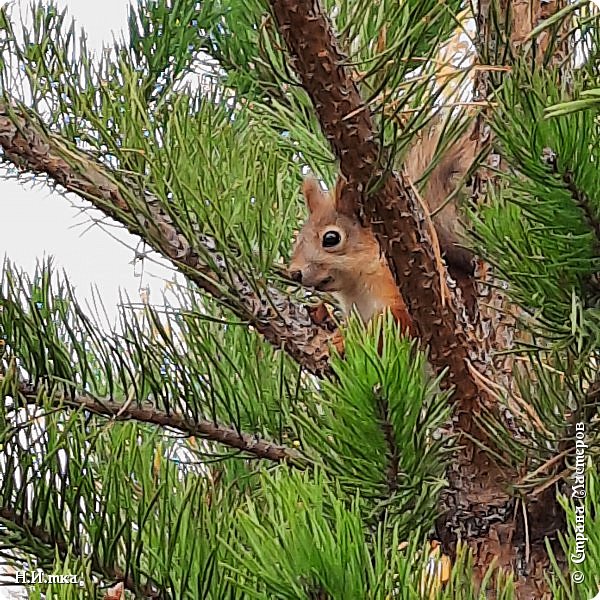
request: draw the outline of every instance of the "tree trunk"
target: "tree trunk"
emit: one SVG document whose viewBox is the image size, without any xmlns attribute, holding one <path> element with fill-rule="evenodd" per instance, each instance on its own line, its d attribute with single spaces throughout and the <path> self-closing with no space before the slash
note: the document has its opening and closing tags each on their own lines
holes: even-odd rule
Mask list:
<svg viewBox="0 0 600 600">
<path fill-rule="evenodd" d="M 438 368 L 449 367 L 449 380 L 455 387 L 454 426 L 464 450 L 458 456 L 449 473 L 450 486 L 444 498 L 445 513 L 438 522 L 438 534 L 447 550 L 454 551 L 457 539 L 465 540 L 475 555 L 474 576 L 480 581 L 494 560 L 500 569 L 514 574 L 519 599 L 549 598 L 544 576 L 547 559 L 542 536 L 554 531 L 560 524 L 553 491 L 548 491 L 552 506 L 543 520 L 536 509 L 543 504 L 539 501 L 531 507 L 519 501 L 508 492 L 517 479 L 517 473 L 498 466 L 482 446 L 494 447 L 494 442 L 478 423 L 478 417 L 487 411 L 498 416 L 498 408 L 478 383 L 471 361 L 484 371 L 489 368 L 489 342 L 477 322 L 475 335 L 459 315 L 456 297 L 445 303 L 442 298 L 444 282 L 436 268 L 430 239 L 422 224 L 423 218 L 405 174 L 384 173 L 370 111 L 362 100 L 327 19 L 316 0 L 271 0 L 272 10 L 298 76 L 312 101 L 324 132 L 340 164 L 340 171 L 348 182 L 348 194 L 360 215 L 366 215 L 383 250 L 423 342 L 429 345 L 432 364 Z M 520 21 L 511 38 L 516 50 L 525 43 L 524 29 Z M 489 37 L 489 19 L 485 15 L 491 8 L 481 6 L 480 33 Z M 527 21 L 530 30 L 548 10 L 540 4 Z M 522 514 L 530 510 L 527 527 L 534 538 L 526 546 Z M 383 182 L 377 191 L 367 195 L 368 186 L 383 176 Z M 519 3 L 513 13 L 515 19 L 522 19 L 523 4 Z M 512 341 L 508 324 L 507 340 Z M 547 38 L 541 46 L 549 47 Z"/>
</svg>

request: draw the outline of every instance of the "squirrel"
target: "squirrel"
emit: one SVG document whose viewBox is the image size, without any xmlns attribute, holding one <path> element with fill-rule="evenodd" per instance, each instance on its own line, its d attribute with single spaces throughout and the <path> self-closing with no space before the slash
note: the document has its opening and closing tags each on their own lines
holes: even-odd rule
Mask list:
<svg viewBox="0 0 600 600">
<path fill-rule="evenodd" d="M 473 136 L 473 128 L 468 128 L 466 132 L 447 148 L 426 178 L 420 193 L 430 214 L 435 213 L 432 218 L 442 253 L 445 258 L 451 276 L 460 283 L 465 275 L 470 276 L 474 271 L 474 254 L 460 244 L 464 241 L 464 229 L 459 220 L 458 202 L 455 196 L 448 201 L 449 196 L 455 192 L 473 164 L 477 153 L 477 141 Z M 411 147 L 404 164 L 407 175 L 413 184 L 421 179 L 433 161 L 442 132 L 438 121 L 434 121 Z"/>
<path fill-rule="evenodd" d="M 339 194 L 340 187 L 336 186 L 336 195 L 323 191 L 318 181 L 311 177 L 304 180 L 303 193 L 309 212 L 309 217 L 298 235 L 289 267 L 289 275 L 294 281 L 323 292 L 330 292 L 338 301 L 346 317 L 354 307 L 364 322 L 370 321 L 373 317 L 389 308 L 397 320 L 406 328 L 412 330 L 413 326 L 406 305 L 372 231 L 362 226 L 354 213 L 345 210 Z"/>
<path fill-rule="evenodd" d="M 409 334 L 414 334 L 413 323 L 404 300 L 371 229 L 362 226 L 356 214 L 340 200 L 340 179 L 333 193 L 325 192 L 315 178 L 309 177 L 304 180 L 302 189 L 309 215 L 297 237 L 288 270 L 291 279 L 307 287 L 331 293 L 339 303 L 345 316 L 355 309 L 365 323 L 369 321 L 388 307 L 396 319 Z M 422 190 L 423 199 L 430 213 L 439 209 L 433 220 L 442 252 L 446 259 L 451 276 L 456 279 L 465 294 L 465 286 L 470 286 L 475 300 L 472 277 L 474 266 L 471 252 L 459 246 L 462 230 L 458 220 L 456 201 L 444 203 L 473 163 L 476 143 L 464 134 L 441 158 L 429 175 Z M 433 160 L 440 134 L 432 127 L 409 151 L 404 167 L 411 181 L 417 183 Z"/>
</svg>

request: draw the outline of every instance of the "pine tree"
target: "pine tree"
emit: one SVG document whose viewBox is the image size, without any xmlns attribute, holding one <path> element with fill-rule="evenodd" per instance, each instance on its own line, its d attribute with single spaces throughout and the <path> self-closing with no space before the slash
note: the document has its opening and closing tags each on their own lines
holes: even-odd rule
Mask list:
<svg viewBox="0 0 600 600">
<path fill-rule="evenodd" d="M 31 6 L 31 27 L 9 6 L 0 9 L 0 157 L 22 181 L 34 180 L 82 198 L 163 254 L 185 278 L 177 306 L 145 306 L 143 320 L 132 314 L 108 332 L 80 304 L 68 281 L 45 262 L 32 276 L 5 262 L 0 287 L 0 536 L 3 560 L 22 568 L 81 574 L 81 585 L 37 584 L 30 587 L 30 598 L 484 598 L 592 598 L 600 588 L 600 525 L 597 470 L 600 339 L 600 158 L 598 49 L 600 45 L 598 14 L 591 4 L 480 2 L 476 10 L 458 1 L 397 0 L 149 0 L 130 7 L 126 35 L 98 57 L 65 13 L 47 1 Z M 365 327 L 355 316 L 343 324 L 344 356 L 331 349 L 337 322 L 285 276 L 293 235 L 305 216 L 298 190 L 306 167 L 332 186 L 340 172 L 347 181 L 344 194 L 377 237 L 416 326 L 416 340 L 407 339 L 388 314 Z M 477 256 L 478 309 L 471 315 L 441 259 L 419 199 L 427 179 L 411 182 L 401 168 L 414 143 L 433 122 L 443 123 L 437 159 L 467 131 L 477 143 L 477 158 L 459 193 Z"/>
</svg>

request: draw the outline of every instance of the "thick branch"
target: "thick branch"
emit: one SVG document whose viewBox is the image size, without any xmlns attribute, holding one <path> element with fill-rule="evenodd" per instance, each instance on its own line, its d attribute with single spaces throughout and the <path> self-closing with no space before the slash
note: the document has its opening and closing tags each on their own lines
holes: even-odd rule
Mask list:
<svg viewBox="0 0 600 600">
<path fill-rule="evenodd" d="M 274 288 L 260 294 L 239 274 L 233 276 L 216 250 L 215 241 L 199 233 L 195 239 L 186 239 L 156 198 L 146 194 L 144 198 L 135 198 L 125 193 L 110 171 L 87 154 L 55 135 L 44 130 L 43 126 L 28 114 L 0 102 L 0 143 L 5 159 L 24 171 L 48 176 L 52 182 L 84 198 L 107 215 L 125 225 L 130 232 L 141 237 L 156 250 L 168 258 L 195 283 L 202 289 L 223 302 L 240 317 L 247 320 L 275 347 L 282 348 L 300 364 L 313 374 L 324 375 L 329 372 L 329 345 L 332 333 L 329 328 L 314 321 L 307 307 L 291 302 L 285 294 Z M 210 257 L 221 273 L 213 273 L 199 253 Z M 229 280 L 229 289 L 224 291 L 222 282 Z"/>
<path fill-rule="evenodd" d="M 468 341 L 452 299 L 442 299 L 442 287 L 430 239 L 424 225 L 422 211 L 408 180 L 400 174 L 384 174 L 382 167 L 383 162 L 374 132 L 370 110 L 363 102 L 339 49 L 327 18 L 316 0 L 271 0 L 272 10 L 285 41 L 300 80 L 314 104 L 322 128 L 340 163 L 340 169 L 348 182 L 346 189 L 350 200 L 369 217 L 373 230 L 385 253 L 400 289 L 407 302 L 421 339 L 431 347 L 430 360 L 439 369 L 449 367 L 449 379 L 456 387 L 456 396 L 468 413 L 473 409 L 478 389 L 467 367 Z M 367 196 L 366 189 L 381 177 L 385 178 L 380 188 Z M 468 418 L 463 425 L 469 429 Z"/>
<path fill-rule="evenodd" d="M 475 98 L 482 101 L 493 94 L 516 59 L 526 59 L 533 70 L 546 65 L 561 65 L 569 53 L 568 19 L 534 38 L 530 35 L 534 27 L 557 12 L 565 3 L 561 0 L 527 2 L 523 0 L 515 2 L 488 0 L 478 2 L 476 45 L 480 63 L 501 66 L 501 71 L 478 71 L 476 75 Z M 486 521 L 490 524 L 490 532 L 471 543 L 476 553 L 475 568 L 482 573 L 489 565 L 489 556 L 499 556 L 498 565 L 504 568 L 512 568 L 515 575 L 517 597 L 529 600 L 547 596 L 548 592 L 545 577 L 549 564 L 544 538 L 563 528 L 564 513 L 557 502 L 555 490 L 548 487 L 539 498 L 527 503 L 527 523 L 496 511 L 500 519 Z M 510 353 L 501 354 L 505 350 L 510 350 L 515 336 L 520 335 L 511 316 L 507 321 L 505 315 L 518 315 L 520 309 L 509 304 L 498 288 L 493 286 L 486 293 L 486 301 L 482 305 L 487 313 L 481 322 L 487 321 L 488 337 L 500 356 L 509 357 Z M 494 154 L 487 163 L 495 169 L 480 168 L 474 176 L 473 196 L 477 205 L 494 185 L 497 171 L 507 168 L 501 155 Z M 482 115 L 479 122 L 479 147 L 492 143 L 490 129 Z M 514 386 L 512 358 L 504 361 L 504 387 L 510 390 Z M 468 510 L 472 511 L 473 502 L 466 497 Z M 455 519 L 461 515 L 459 504 Z M 493 272 L 485 277 L 493 281 Z M 501 310 L 488 310 L 495 305 Z M 496 371 L 496 382 L 501 379 Z"/>
<path fill-rule="evenodd" d="M 428 234 L 423 225 L 423 217 L 409 182 L 404 175 L 385 173 L 369 109 L 362 101 L 358 90 L 346 66 L 327 19 L 316 0 L 271 0 L 272 9 L 300 80 L 315 106 L 322 128 L 340 163 L 340 170 L 348 181 L 349 199 L 370 218 L 372 228 L 387 257 L 391 269 L 406 301 L 421 338 L 430 345 L 430 360 L 436 368 L 449 367 L 449 379 L 456 387 L 455 425 L 457 432 L 465 432 L 469 436 L 462 438 L 464 450 L 449 473 L 450 487 L 444 499 L 445 513 L 439 520 L 439 531 L 450 550 L 457 536 L 468 542 L 476 554 L 475 577 L 482 577 L 489 567 L 492 556 L 499 556 L 498 566 L 518 570 L 520 548 L 510 543 L 514 529 L 512 503 L 508 488 L 515 474 L 499 468 L 480 444 L 494 449 L 494 443 L 477 424 L 478 413 L 496 409 L 480 391 L 468 364 L 470 359 L 489 365 L 489 347 L 484 336 L 471 342 L 470 332 L 459 316 L 454 297 L 443 302 L 442 287 Z M 365 191 L 375 182 L 381 184 L 368 196 Z M 523 584 L 521 591 L 523 597 L 532 590 Z M 526 597 L 537 597 L 537 592 Z"/>
<path fill-rule="evenodd" d="M 209 420 L 190 420 L 179 414 L 169 414 L 151 407 L 143 407 L 133 403 L 127 405 L 108 399 L 100 400 L 88 395 L 76 395 L 72 397 L 66 396 L 62 398 L 56 397 L 57 404 L 74 408 L 84 408 L 89 411 L 96 414 L 110 417 L 116 420 L 134 420 L 159 426 L 176 429 L 188 435 L 220 443 L 231 448 L 242 451 L 254 457 L 279 462 L 285 462 L 304 467 L 305 461 L 297 450 L 282 446 Z M 28 402 L 35 404 L 39 403 L 38 390 L 32 386 L 21 385 L 19 390 L 23 398 Z"/>
</svg>

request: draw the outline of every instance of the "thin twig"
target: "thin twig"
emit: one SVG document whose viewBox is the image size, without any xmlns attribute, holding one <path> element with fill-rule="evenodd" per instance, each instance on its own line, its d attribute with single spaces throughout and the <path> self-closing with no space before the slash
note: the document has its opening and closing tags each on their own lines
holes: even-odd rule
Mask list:
<svg viewBox="0 0 600 600">
<path fill-rule="evenodd" d="M 245 452 L 257 458 L 266 459 L 276 462 L 286 462 L 299 467 L 306 466 L 306 462 L 298 451 L 254 436 L 209 420 L 191 420 L 179 414 L 173 413 L 168 414 L 153 407 L 145 407 L 127 402 L 123 404 L 110 399 L 100 399 L 83 394 L 62 397 L 55 394 L 50 400 L 56 404 L 73 408 L 84 408 L 93 413 L 109 417 L 115 420 L 133 420 L 176 429 L 188 435 L 224 444 L 229 447 Z M 39 404 L 39 389 L 22 383 L 18 388 L 23 398 L 30 403 Z"/>
<path fill-rule="evenodd" d="M 29 535 L 38 540 L 46 546 L 51 546 L 57 549 L 61 556 L 65 557 L 70 554 L 79 555 L 85 555 L 90 554 L 79 549 L 75 553 L 73 548 L 63 540 L 55 538 L 52 534 L 42 527 L 33 524 L 30 520 L 16 512 L 12 507 L 0 507 L 0 522 L 4 522 L 5 526 L 13 525 L 24 531 Z M 127 589 L 146 598 L 157 599 L 161 597 L 161 593 L 155 584 L 138 585 L 130 575 L 126 577 L 124 572 L 117 567 L 111 567 L 99 564 L 95 554 L 91 554 L 92 566 L 95 571 L 110 580 L 115 581 L 121 581 Z"/>
</svg>

